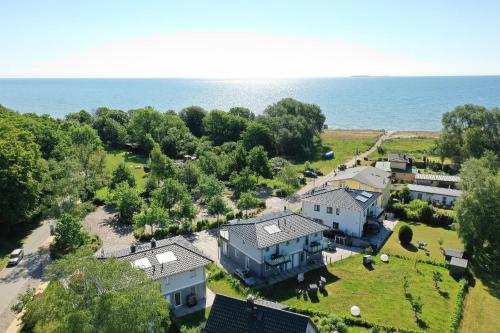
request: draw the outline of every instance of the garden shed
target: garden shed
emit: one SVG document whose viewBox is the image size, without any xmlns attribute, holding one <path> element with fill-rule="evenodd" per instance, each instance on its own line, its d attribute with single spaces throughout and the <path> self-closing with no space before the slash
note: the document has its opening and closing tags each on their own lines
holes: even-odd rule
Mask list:
<svg viewBox="0 0 500 333">
<path fill-rule="evenodd" d="M 468 260 L 460 258 L 452 257 L 450 263 L 450 273 L 453 275 L 462 275 L 466 273 L 467 271 L 468 264 Z"/>
<path fill-rule="evenodd" d="M 453 249 L 447 249 L 445 252 L 445 256 L 446 260 L 450 260 L 453 258 L 458 258 L 462 259 L 464 256 L 463 252 Z"/>
</svg>

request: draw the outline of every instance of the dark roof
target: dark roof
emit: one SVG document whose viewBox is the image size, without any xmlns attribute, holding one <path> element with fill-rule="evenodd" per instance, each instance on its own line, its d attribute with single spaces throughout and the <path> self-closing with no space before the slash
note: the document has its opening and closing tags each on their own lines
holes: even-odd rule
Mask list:
<svg viewBox="0 0 500 333">
<path fill-rule="evenodd" d="M 277 212 L 240 221 L 234 219 L 228 224 L 222 226 L 220 230 L 228 230 L 230 234 L 237 235 L 246 242 L 258 248 L 265 248 L 273 245 L 292 240 L 312 234 L 328 230 L 328 228 L 308 218 L 286 209 L 285 211 Z M 278 228 L 279 232 L 271 233 L 267 231 L 273 225 Z"/>
<path fill-rule="evenodd" d="M 447 256 L 459 258 L 463 258 L 463 252 L 453 249 L 447 249 L 445 252 L 445 256 Z"/>
<path fill-rule="evenodd" d="M 321 187 L 313 189 L 302 196 L 302 200 L 324 205 L 335 208 L 342 208 L 354 210 L 364 210 L 376 201 L 380 194 L 381 193 L 367 191 L 357 190 L 346 188 L 336 188 L 326 186 L 328 187 Z M 365 201 L 355 199 L 360 196 L 367 200 Z M 363 193 L 368 194 L 366 197 Z"/>
<path fill-rule="evenodd" d="M 468 260 L 460 258 L 452 257 L 450 263 L 451 266 L 466 268 L 467 268 L 468 264 Z"/>
<path fill-rule="evenodd" d="M 181 236 L 170 238 L 156 241 L 156 246 L 152 247 L 150 242 L 142 245 L 136 245 L 136 251 L 131 253 L 131 248 L 128 247 L 118 251 L 105 254 L 104 258 L 115 257 L 122 260 L 126 260 L 133 263 L 137 260 L 146 258 L 152 266 L 143 269 L 150 278 L 157 279 L 202 267 L 212 263 L 212 260 L 203 255 L 198 249 Z M 163 263 L 158 260 L 157 255 L 172 252 L 175 260 Z"/>
<path fill-rule="evenodd" d="M 288 311 L 267 306 L 254 302 L 252 306 L 246 301 L 218 294 L 216 294 L 204 331 L 206 333 L 305 333 L 309 324 L 317 330 L 311 320 L 306 316 Z"/>
</svg>

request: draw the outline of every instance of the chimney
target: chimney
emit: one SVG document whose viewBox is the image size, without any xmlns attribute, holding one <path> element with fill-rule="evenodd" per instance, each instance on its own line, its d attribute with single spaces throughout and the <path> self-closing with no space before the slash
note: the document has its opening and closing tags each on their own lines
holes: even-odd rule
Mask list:
<svg viewBox="0 0 500 333">
<path fill-rule="evenodd" d="M 135 253 L 136 249 L 136 245 L 135 244 L 131 244 L 133 245 L 130 245 L 130 251 L 131 253 Z"/>
<path fill-rule="evenodd" d="M 156 242 L 155 238 L 152 238 L 150 242 L 151 246 L 151 248 L 155 248 L 156 246 Z"/>
<path fill-rule="evenodd" d="M 247 307 L 251 310 L 255 309 L 254 308 L 254 301 L 255 299 L 253 295 L 251 294 L 250 293 L 247 297 L 246 304 L 247 302 Z"/>
<path fill-rule="evenodd" d="M 288 210 L 287 209 L 286 205 L 285 207 L 284 205 L 284 211 Z"/>
</svg>

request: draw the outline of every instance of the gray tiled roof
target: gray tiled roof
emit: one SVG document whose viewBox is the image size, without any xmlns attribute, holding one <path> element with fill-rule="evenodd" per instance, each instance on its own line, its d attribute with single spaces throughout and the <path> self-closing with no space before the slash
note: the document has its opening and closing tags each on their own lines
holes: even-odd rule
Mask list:
<svg viewBox="0 0 500 333">
<path fill-rule="evenodd" d="M 374 187 L 378 189 L 384 189 L 390 181 L 389 178 L 391 175 L 391 173 L 374 167 L 368 166 L 359 166 L 361 167 L 350 168 L 339 172 L 334 176 L 332 180 L 342 180 L 353 179 L 367 185 Z"/>
<path fill-rule="evenodd" d="M 401 153 L 394 153 L 396 154 L 391 154 L 388 159 L 391 162 L 398 162 L 409 163 L 409 160 L 414 158 L 410 155 Z"/>
<path fill-rule="evenodd" d="M 220 228 L 223 230 L 229 230 L 230 234 L 237 234 L 241 239 L 258 248 L 265 248 L 277 244 L 327 230 L 328 228 L 312 220 L 289 210 L 273 213 L 240 221 L 234 220 Z M 271 234 L 264 228 L 275 224 L 281 231 Z"/>
<path fill-rule="evenodd" d="M 447 256 L 459 258 L 463 258 L 463 252 L 458 250 L 452 249 L 448 249 L 445 251 L 445 255 Z"/>
<path fill-rule="evenodd" d="M 306 316 L 288 311 L 266 306 L 261 303 L 255 302 L 252 307 L 246 301 L 218 294 L 217 294 L 213 303 L 210 314 L 207 320 L 204 331 L 206 333 L 305 333 L 309 325 L 317 332 L 316 328 L 310 319 Z"/>
<path fill-rule="evenodd" d="M 418 180 L 425 180 L 438 181 L 453 182 L 457 182 L 457 184 L 460 180 L 460 177 L 458 176 L 447 175 L 429 174 L 425 174 L 417 173 L 415 176 L 417 181 Z"/>
<path fill-rule="evenodd" d="M 152 266 L 143 270 L 150 278 L 157 279 L 187 271 L 210 264 L 213 261 L 206 257 L 195 247 L 191 243 L 181 236 L 170 238 L 156 241 L 156 247 L 152 248 L 150 243 L 136 246 L 136 251 L 132 253 L 130 247 L 128 247 L 118 251 L 105 254 L 105 258 L 114 257 L 131 262 L 131 263 L 138 259 L 147 258 Z M 172 251 L 176 258 L 175 261 L 162 264 L 157 260 L 156 255 Z"/>
<path fill-rule="evenodd" d="M 302 196 L 302 200 L 334 208 L 340 208 L 360 211 L 365 209 L 376 201 L 380 194 L 377 192 L 373 192 L 357 190 L 346 188 L 321 187 L 309 192 Z M 363 192 L 371 193 L 369 194 L 373 195 L 364 202 L 363 202 L 355 198 Z"/>
<path fill-rule="evenodd" d="M 444 188 L 431 186 L 409 184 L 407 185 L 409 190 L 415 192 L 419 192 L 431 194 L 435 194 L 454 197 L 458 197 L 462 195 L 462 191 L 460 190 Z"/>
<path fill-rule="evenodd" d="M 452 266 L 456 266 L 464 268 L 467 268 L 468 264 L 468 260 L 467 259 L 452 257 L 450 261 L 450 265 Z"/>
</svg>

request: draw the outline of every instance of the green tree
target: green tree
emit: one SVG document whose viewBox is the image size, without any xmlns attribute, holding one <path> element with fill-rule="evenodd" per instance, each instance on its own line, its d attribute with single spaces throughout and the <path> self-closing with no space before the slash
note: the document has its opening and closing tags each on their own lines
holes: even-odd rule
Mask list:
<svg viewBox="0 0 500 333">
<path fill-rule="evenodd" d="M 196 217 L 197 213 L 197 209 L 195 205 L 193 203 L 191 197 L 186 196 L 180 200 L 174 214 L 179 220 L 186 222 L 190 222 Z"/>
<path fill-rule="evenodd" d="M 159 206 L 155 204 L 148 205 L 144 205 L 140 213 L 133 216 L 133 221 L 136 227 L 140 227 L 144 228 L 146 226 L 150 226 L 152 235 L 154 232 L 154 227 L 157 226 L 163 228 L 168 225 L 169 219 L 169 214 L 164 208 Z"/>
<path fill-rule="evenodd" d="M 202 177 L 202 173 L 200 169 L 197 164 L 192 162 L 188 162 L 181 168 L 177 174 L 178 179 L 186 185 L 189 190 L 196 188 L 201 177 Z"/>
<path fill-rule="evenodd" d="M 244 146 L 248 150 L 249 150 L 257 146 L 263 146 L 266 151 L 272 156 L 274 152 L 274 148 L 273 137 L 269 128 L 263 124 L 256 122 L 250 122 L 245 130 L 241 136 Z"/>
<path fill-rule="evenodd" d="M 152 141 L 159 143 L 160 141 L 162 118 L 162 113 L 151 107 L 147 107 L 129 111 L 130 117 L 130 122 L 128 128 L 130 136 L 132 141 L 139 144 L 146 153 L 149 153 L 152 147 Z"/>
<path fill-rule="evenodd" d="M 442 274 L 438 271 L 433 271 L 432 276 L 433 281 L 436 289 L 439 291 L 440 289 L 439 284 L 442 280 Z"/>
<path fill-rule="evenodd" d="M 404 186 L 400 193 L 399 194 L 400 200 L 401 198 L 402 203 L 409 203 L 411 200 L 410 192 L 408 186 Z"/>
<path fill-rule="evenodd" d="M 245 130 L 247 120 L 242 118 L 220 110 L 211 110 L 203 120 L 204 130 L 206 134 L 213 143 L 214 145 L 218 146 L 228 141 L 237 141 L 240 137 L 241 133 Z"/>
<path fill-rule="evenodd" d="M 256 146 L 249 151 L 248 156 L 248 166 L 250 170 L 254 172 L 257 176 L 257 184 L 259 179 L 259 175 L 265 178 L 272 178 L 272 170 L 269 162 L 268 155 L 265 149 L 261 146 Z"/>
<path fill-rule="evenodd" d="M 286 164 L 286 165 L 282 167 L 277 176 L 277 177 L 279 181 L 283 186 L 284 191 L 289 194 L 291 193 L 297 188 L 300 186 L 300 185 L 297 173 L 293 166 Z"/>
<path fill-rule="evenodd" d="M 248 217 L 248 210 L 250 209 L 257 208 L 260 202 L 260 201 L 255 195 L 250 192 L 246 192 L 241 194 L 240 197 L 237 202 L 237 208 L 245 211 L 245 216 Z"/>
<path fill-rule="evenodd" d="M 85 110 L 81 110 L 81 111 L 75 113 L 71 113 L 66 115 L 65 118 L 67 121 L 74 121 L 80 124 L 85 124 L 90 125 L 92 122 L 92 116 L 89 112 Z"/>
<path fill-rule="evenodd" d="M 220 195 L 218 195 L 213 197 L 208 201 L 207 208 L 209 214 L 218 216 L 217 217 L 217 221 L 219 221 L 219 218 L 220 214 L 224 214 L 227 210 L 227 207 L 223 197 Z"/>
<path fill-rule="evenodd" d="M 496 161 L 491 161 L 488 156 L 478 159 L 470 159 L 464 163 L 461 174 L 461 186 L 464 191 L 462 195 L 456 202 L 454 207 L 456 212 L 457 230 L 459 235 L 464 243 L 466 251 L 478 262 L 486 264 L 490 260 L 493 262 L 500 260 L 500 240 L 497 235 L 500 235 L 500 200 L 500 175 Z"/>
<path fill-rule="evenodd" d="M 250 121 L 251 120 L 255 119 L 255 115 L 250 109 L 243 107 L 232 107 L 229 111 L 229 113 L 235 116 L 238 116 L 245 119 Z"/>
<path fill-rule="evenodd" d="M 168 304 L 162 293 L 159 283 L 147 277 L 143 271 L 133 268 L 128 261 L 113 258 L 102 260 L 95 258 L 91 253 L 79 252 L 64 257 L 50 265 L 48 270 L 50 282 L 42 297 L 36 297 L 26 305 L 26 311 L 22 317 L 26 329 L 35 333 L 42 332 L 47 333 L 54 332 L 142 332 L 168 332 L 170 322 Z"/>
<path fill-rule="evenodd" d="M 92 126 L 96 129 L 102 141 L 106 144 L 110 146 L 119 148 L 123 146 L 128 140 L 127 126 L 130 118 L 126 112 L 119 110 L 114 110 L 106 108 L 97 108 L 95 117 L 92 122 Z"/>
<path fill-rule="evenodd" d="M 175 175 L 175 167 L 172 160 L 162 153 L 160 148 L 158 144 L 154 144 L 151 154 L 151 158 L 149 160 L 149 164 L 151 171 L 151 176 L 156 180 L 158 185 L 164 178 L 171 177 Z"/>
<path fill-rule="evenodd" d="M 203 134 L 203 120 L 207 113 L 202 107 L 198 106 L 191 106 L 181 110 L 179 114 L 180 117 L 185 123 L 193 135 L 200 138 Z"/>
<path fill-rule="evenodd" d="M 410 244 L 413 236 L 413 232 L 411 228 L 409 226 L 405 225 L 403 225 L 399 230 L 398 237 L 400 241 L 401 244 L 406 245 Z"/>
<path fill-rule="evenodd" d="M 82 230 L 82 226 L 78 218 L 75 217 L 68 214 L 63 214 L 57 222 L 55 229 L 55 237 L 56 245 L 60 248 L 76 248 L 83 244 L 85 240 L 85 235 Z"/>
<path fill-rule="evenodd" d="M 131 169 L 123 162 L 121 162 L 113 172 L 111 180 L 109 184 L 109 187 L 111 190 L 115 188 L 117 184 L 118 184 L 122 182 L 127 182 L 128 183 L 130 187 L 135 187 L 136 183 L 135 178 L 132 173 Z"/>
<path fill-rule="evenodd" d="M 95 130 L 91 127 L 87 125 L 77 127 L 70 128 L 70 134 L 72 146 L 72 153 L 80 167 L 80 171 L 83 175 L 84 189 L 85 192 L 84 199 L 88 199 L 94 196 L 95 190 L 102 185 L 104 177 L 105 155 L 100 138 Z"/>
<path fill-rule="evenodd" d="M 7 119 L 0 118 L 0 220 L 0 224 L 4 232 L 8 232 L 11 226 L 28 220 L 38 211 L 43 185 L 43 177 L 45 170 L 41 156 L 39 147 L 34 141 L 33 135 L 25 130 L 21 130 L 12 125 Z"/>
<path fill-rule="evenodd" d="M 240 194 L 243 193 L 255 190 L 255 188 L 257 185 L 257 179 L 250 169 L 246 168 L 239 173 L 233 172 L 230 178 L 230 182 L 234 189 L 234 196 L 239 199 Z"/>
<path fill-rule="evenodd" d="M 134 214 L 140 211 L 143 204 L 143 201 L 139 195 L 136 189 L 130 187 L 127 182 L 123 182 L 118 184 L 114 190 L 110 194 L 110 203 L 116 207 L 118 211 L 120 220 L 125 223 L 131 223 L 133 218 Z"/>
<path fill-rule="evenodd" d="M 421 300 L 420 296 L 419 296 L 416 298 L 411 300 L 411 306 L 414 313 L 415 319 L 417 322 L 420 321 L 420 316 L 422 312 L 423 308 L 423 303 Z"/>
<path fill-rule="evenodd" d="M 204 201 L 206 201 L 213 197 L 218 196 L 222 194 L 225 188 L 224 184 L 220 181 L 213 175 L 201 175 L 197 188 L 197 189 L 201 194 Z"/>
<path fill-rule="evenodd" d="M 189 197 L 189 193 L 185 185 L 174 179 L 167 179 L 161 187 L 153 191 L 152 202 L 168 210 L 169 214 L 174 207 L 174 206 L 180 202 L 184 197 Z"/>
</svg>

